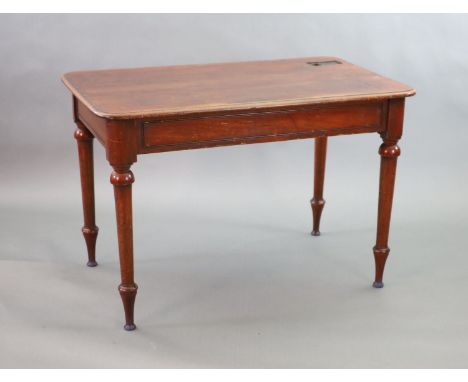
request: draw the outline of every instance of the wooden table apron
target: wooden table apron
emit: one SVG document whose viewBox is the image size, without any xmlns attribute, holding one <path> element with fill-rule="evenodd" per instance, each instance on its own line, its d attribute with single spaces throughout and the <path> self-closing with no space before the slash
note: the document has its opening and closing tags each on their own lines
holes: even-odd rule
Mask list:
<svg viewBox="0 0 468 382">
<path fill-rule="evenodd" d="M 110 180 L 114 187 L 121 277 L 119 288 L 125 311 L 125 330 L 134 330 L 134 304 L 138 286 L 134 280 L 132 216 L 132 185 L 135 179 L 130 169 L 139 154 L 155 153 L 191 149 L 310 138 L 315 138 L 314 192 L 311 202 L 313 221 L 312 235 L 320 236 L 320 218 L 325 203 L 323 196 L 327 141 L 328 136 L 365 133 L 379 133 L 383 141 L 379 150 L 381 162 L 376 243 L 374 247 L 375 269 L 375 279 L 373 286 L 379 288 L 383 287 L 382 277 L 386 260 L 389 253 L 388 238 L 397 160 L 400 150 L 397 143 L 402 134 L 405 96 L 387 97 L 317 103 L 308 105 L 288 105 L 241 110 L 199 111 L 161 116 L 129 116 L 120 119 L 100 116 L 73 95 L 74 120 L 77 126 L 75 133 L 78 145 L 83 202 L 84 222 L 83 232 L 88 250 L 88 266 L 96 266 L 95 248 L 98 231 L 95 220 L 94 205 L 93 138 L 97 138 L 105 148 L 107 158 L 113 169 Z"/>
</svg>

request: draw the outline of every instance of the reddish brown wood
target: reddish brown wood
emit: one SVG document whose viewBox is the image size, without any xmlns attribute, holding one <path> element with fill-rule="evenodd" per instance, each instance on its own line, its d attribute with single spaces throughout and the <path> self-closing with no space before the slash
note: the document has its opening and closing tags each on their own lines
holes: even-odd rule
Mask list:
<svg viewBox="0 0 468 382">
<path fill-rule="evenodd" d="M 134 304 L 138 287 L 134 281 L 133 248 L 132 204 L 132 185 L 134 178 L 129 166 L 114 166 L 114 170 L 111 175 L 110 180 L 114 187 L 115 204 L 116 212 L 118 239 L 119 255 L 121 271 L 121 283 L 118 288 L 123 302 L 125 313 L 126 322 L 124 329 L 128 331 L 134 330 L 136 327 L 134 323 Z"/>
<path fill-rule="evenodd" d="M 383 288 L 383 274 L 387 258 L 389 254 L 390 250 L 388 243 L 390 223 L 396 173 L 397 159 L 400 154 L 400 149 L 397 143 L 402 134 L 404 111 L 404 99 L 389 100 L 388 121 L 387 128 L 385 132 L 381 134 L 383 142 L 379 150 L 381 158 L 378 211 L 377 226 L 376 244 L 373 249 L 374 253 L 376 272 L 373 286 L 379 288 Z"/>
<path fill-rule="evenodd" d="M 330 132 L 334 135 L 368 132 L 378 132 L 384 130 L 385 103 L 381 101 L 363 103 L 352 102 L 330 105 L 302 107 L 286 110 L 271 110 L 240 114 L 197 116 L 178 118 L 167 118 L 142 123 L 142 136 L 140 153 L 168 151 L 193 148 L 276 141 L 307 138 Z"/>
<path fill-rule="evenodd" d="M 189 149 L 308 138 L 316 138 L 314 195 L 311 201 L 314 221 L 313 234 L 319 234 L 320 218 L 324 203 L 323 194 L 327 137 L 336 135 L 376 132 L 382 135 L 380 186 L 377 238 L 375 249 L 376 275 L 374 286 L 381 287 L 384 264 L 389 251 L 388 238 L 396 162 L 399 151 L 397 144 L 402 130 L 404 97 L 414 95 L 414 90 L 408 86 L 380 76 L 335 57 L 309 57 L 300 59 L 202 65 L 95 71 L 69 73 L 63 76 L 63 81 L 73 94 L 82 179 L 85 226 L 91 228 L 85 232 L 89 252 L 94 256 L 95 237 L 94 233 L 94 201 L 92 167 L 92 135 L 96 137 L 105 147 L 107 159 L 114 170 L 111 176 L 115 197 L 121 276 L 119 290 L 124 306 L 127 330 L 135 330 L 134 309 L 137 287 L 134 281 L 132 215 L 132 185 L 134 178 L 130 168 L 140 154 Z"/>
<path fill-rule="evenodd" d="M 107 120 L 96 115 L 83 105 L 80 101 L 76 100 L 75 103 L 76 117 L 88 130 L 92 131 L 93 135 L 99 140 L 101 144 L 105 145 L 108 140 L 108 136 L 106 124 L 107 124 Z"/>
<path fill-rule="evenodd" d="M 163 67 L 72 72 L 63 75 L 63 81 L 76 97 L 96 115 L 110 119 L 136 119 L 200 113 L 217 112 L 228 113 L 234 111 L 242 112 L 268 108 L 288 108 L 306 105 L 356 101 L 385 100 L 413 95 L 414 91 L 411 87 L 378 75 L 337 57 L 306 57 L 294 59 L 227 63 L 202 65 L 186 65 Z"/>
<path fill-rule="evenodd" d="M 84 218 L 84 225 L 82 231 L 86 243 L 88 255 L 88 260 L 87 265 L 94 268 L 97 264 L 95 257 L 95 251 L 98 232 L 98 228 L 95 223 L 95 210 L 94 187 L 93 151 L 93 136 L 91 132 L 78 121 L 74 136 L 77 141 L 79 158 L 82 195 L 83 212 Z"/>
<path fill-rule="evenodd" d="M 324 181 L 326 164 L 327 144 L 327 137 L 317 137 L 315 140 L 315 147 L 314 178 L 314 193 L 311 202 L 313 221 L 313 229 L 311 233 L 314 236 L 320 236 L 320 221 L 323 208 L 325 204 L 325 200 L 323 198 Z"/>
</svg>

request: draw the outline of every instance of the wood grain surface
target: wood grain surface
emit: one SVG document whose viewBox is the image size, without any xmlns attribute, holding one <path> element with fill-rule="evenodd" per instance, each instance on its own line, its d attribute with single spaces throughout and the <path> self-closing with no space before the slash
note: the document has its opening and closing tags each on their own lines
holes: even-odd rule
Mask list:
<svg viewBox="0 0 468 382">
<path fill-rule="evenodd" d="M 251 111 L 256 109 L 285 107 L 362 100 L 367 101 L 412 96 L 415 92 L 411 87 L 389 79 L 335 57 L 307 57 L 303 58 L 268 61 L 259 61 L 198 65 L 191 65 L 71 72 L 64 75 L 62 80 L 75 96 L 95 114 L 108 119 L 127 119 L 157 117 L 195 113 L 233 111 Z"/>
</svg>

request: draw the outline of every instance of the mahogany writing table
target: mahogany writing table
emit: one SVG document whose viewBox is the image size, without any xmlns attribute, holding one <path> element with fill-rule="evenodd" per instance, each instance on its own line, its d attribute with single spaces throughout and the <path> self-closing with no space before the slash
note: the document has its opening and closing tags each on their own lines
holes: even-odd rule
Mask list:
<svg viewBox="0 0 468 382">
<path fill-rule="evenodd" d="M 405 97 L 414 95 L 415 91 L 410 87 L 383 77 L 335 57 L 310 57 L 306 58 L 268 61 L 73 72 L 63 75 L 63 81 L 73 95 L 75 134 L 78 144 L 84 219 L 83 233 L 88 250 L 88 266 L 96 266 L 95 247 L 98 229 L 95 223 L 93 158 L 93 137 L 97 138 L 105 148 L 107 158 L 113 169 L 110 180 L 114 187 L 121 277 L 119 288 L 125 311 L 125 330 L 134 330 L 134 305 L 137 289 L 134 279 L 132 217 L 132 187 L 134 176 L 130 169 L 139 154 L 308 138 L 315 138 L 314 194 L 311 202 L 313 221 L 312 235 L 318 236 L 321 215 L 324 204 L 323 193 L 327 140 L 328 136 L 363 133 L 379 133 L 383 141 L 379 150 L 381 162 L 376 244 L 373 249 L 376 269 L 374 287 L 381 289 L 384 266 L 389 253 L 388 238 L 397 160 L 400 150 L 397 143 L 402 134 Z"/>
</svg>

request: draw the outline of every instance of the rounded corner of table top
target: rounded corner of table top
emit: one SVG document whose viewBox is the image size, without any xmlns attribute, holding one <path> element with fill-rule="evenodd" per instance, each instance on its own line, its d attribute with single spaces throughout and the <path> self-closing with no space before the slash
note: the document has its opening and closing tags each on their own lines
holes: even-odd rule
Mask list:
<svg viewBox="0 0 468 382">
<path fill-rule="evenodd" d="M 407 87 L 406 89 L 396 93 L 389 98 L 407 98 L 412 97 L 417 94 L 415 89 L 408 86 Z"/>
<path fill-rule="evenodd" d="M 70 72 L 62 73 L 61 80 L 69 90 L 73 92 L 74 88 L 72 84 L 73 77 L 82 72 L 78 71 L 72 71 Z"/>
<path fill-rule="evenodd" d="M 411 97 L 415 95 L 416 95 L 416 89 L 412 88 L 408 88 L 410 89 L 408 90 L 406 95 L 404 96 L 407 97 Z"/>
</svg>

